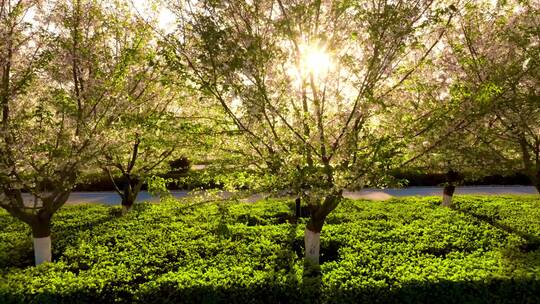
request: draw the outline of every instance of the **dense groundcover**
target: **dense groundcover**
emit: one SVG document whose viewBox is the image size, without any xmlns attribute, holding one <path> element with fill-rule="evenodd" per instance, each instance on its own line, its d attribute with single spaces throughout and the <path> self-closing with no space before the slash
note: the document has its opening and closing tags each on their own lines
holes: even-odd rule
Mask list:
<svg viewBox="0 0 540 304">
<path fill-rule="evenodd" d="M 64 207 L 53 219 L 53 256 L 55 263 L 32 268 L 32 248 L 29 229 L 0 211 L 0 303 L 218 303 L 377 303 L 401 302 L 418 303 L 540 303 L 540 200 L 535 197 L 464 197 L 458 197 L 455 211 L 437 206 L 438 198 L 409 198 L 384 202 L 344 201 L 330 217 L 322 233 L 322 276 L 318 278 L 304 278 L 302 261 L 304 218 L 297 224 L 290 223 L 291 201 L 267 201 L 251 204 L 232 202 L 191 206 L 187 203 L 139 204 L 129 216 L 117 217 L 118 209 L 99 205 Z"/>
</svg>

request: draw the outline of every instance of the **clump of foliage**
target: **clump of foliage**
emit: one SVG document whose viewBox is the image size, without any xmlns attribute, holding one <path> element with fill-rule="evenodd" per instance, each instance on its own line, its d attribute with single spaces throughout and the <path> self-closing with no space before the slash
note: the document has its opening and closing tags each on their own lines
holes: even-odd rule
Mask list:
<svg viewBox="0 0 540 304">
<path fill-rule="evenodd" d="M 229 202 L 198 204 L 172 201 L 160 204 L 137 204 L 132 212 L 122 218 L 114 216 L 119 208 L 96 205 L 71 206 L 61 209 L 53 221 L 52 229 L 56 244 L 53 255 L 57 263 L 32 267 L 31 245 L 29 239 L 30 229 L 4 212 L 0 214 L 0 303 L 15 303 L 115 302 L 126 303 L 278 303 L 439 302 L 540 302 L 540 249 L 526 245 L 540 235 L 540 201 L 534 197 L 506 197 L 494 198 L 457 196 L 453 209 L 437 207 L 438 198 L 412 198 L 378 202 L 345 200 L 327 219 L 326 232 L 321 238 L 321 278 L 306 277 L 303 268 L 303 227 L 308 218 L 300 218 L 298 223 L 290 223 L 293 201 L 271 200 L 250 204 Z"/>
</svg>

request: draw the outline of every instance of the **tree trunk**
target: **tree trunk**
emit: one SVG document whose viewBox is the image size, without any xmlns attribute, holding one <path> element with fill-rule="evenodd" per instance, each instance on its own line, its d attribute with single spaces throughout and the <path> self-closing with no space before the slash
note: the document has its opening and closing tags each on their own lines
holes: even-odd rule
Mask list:
<svg viewBox="0 0 540 304">
<path fill-rule="evenodd" d="M 342 190 L 333 193 L 325 197 L 322 204 L 310 205 L 310 219 L 306 227 L 304 236 L 305 248 L 305 261 L 308 265 L 317 266 L 319 265 L 320 249 L 320 235 L 326 218 L 330 212 L 334 210 L 342 199 Z"/>
<path fill-rule="evenodd" d="M 51 220 L 54 213 L 62 206 L 63 206 L 69 197 L 70 191 L 66 190 L 52 191 L 49 196 L 41 196 L 42 206 L 37 208 L 37 212 L 28 212 L 23 199 L 21 190 L 12 188 L 11 185 L 4 185 L 2 190 L 7 200 L 6 204 L 2 204 L 2 207 L 8 211 L 13 216 L 29 225 L 32 231 L 35 260 L 36 266 L 46 262 L 52 262 L 51 241 Z"/>
<path fill-rule="evenodd" d="M 301 217 L 301 201 L 300 197 L 297 197 L 295 200 L 295 218 L 298 219 Z"/>
<path fill-rule="evenodd" d="M 130 212 L 132 209 L 133 203 L 134 205 L 135 198 L 131 191 L 124 191 L 124 192 L 121 204 L 122 208 L 122 215 L 124 215 Z"/>
<path fill-rule="evenodd" d="M 530 176 L 530 179 L 537 191 L 540 195 L 540 171 L 539 169 L 536 173 L 536 175 Z M 540 166 L 537 162 L 537 167 L 540 167 Z"/>
<path fill-rule="evenodd" d="M 442 206 L 445 207 L 450 207 L 452 203 L 452 200 L 455 189 L 455 186 L 451 184 L 445 186 L 443 191 L 443 195 Z"/>
<path fill-rule="evenodd" d="M 33 240 L 34 251 L 35 261 L 35 265 L 37 266 L 43 263 L 48 262 L 52 262 L 52 252 L 51 237 L 49 236 L 47 237 L 38 238 L 34 237 Z"/>
<path fill-rule="evenodd" d="M 123 204 L 122 205 L 122 209 L 121 214 L 124 215 L 128 214 L 132 209 L 132 203 L 131 205 Z"/>
<path fill-rule="evenodd" d="M 134 204 L 139 193 L 143 183 L 141 179 L 135 178 L 134 179 L 128 178 L 125 185 L 123 192 L 121 206 L 122 204 L 122 215 L 124 215 L 131 211 Z"/>
<path fill-rule="evenodd" d="M 35 264 L 36 266 L 46 262 L 51 262 L 52 260 L 51 232 L 50 229 L 51 220 L 51 216 L 42 213 L 38 213 L 33 220 L 30 225 L 32 230 L 34 250 L 35 260 Z"/>
<path fill-rule="evenodd" d="M 310 219 L 306 226 L 304 234 L 305 256 L 305 261 L 308 265 L 315 266 L 319 266 L 320 244 L 320 234 L 325 220 L 328 213 L 327 213 L 322 210 L 322 206 L 318 206 L 317 210 L 313 210 L 316 208 L 311 207 L 312 211 L 310 217 Z"/>
<path fill-rule="evenodd" d="M 319 265 L 320 247 L 320 231 L 318 232 L 313 231 L 306 227 L 305 232 L 304 238 L 305 244 L 305 258 L 308 263 L 314 265 Z"/>
</svg>

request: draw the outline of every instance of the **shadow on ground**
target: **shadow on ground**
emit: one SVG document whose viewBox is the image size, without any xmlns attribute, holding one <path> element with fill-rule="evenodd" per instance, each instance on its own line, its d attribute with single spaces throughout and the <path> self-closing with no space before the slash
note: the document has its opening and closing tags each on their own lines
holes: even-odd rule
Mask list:
<svg viewBox="0 0 540 304">
<path fill-rule="evenodd" d="M 33 296 L 34 303 L 106 303 L 111 302 L 128 303 L 311 303 L 463 303 L 540 303 L 540 285 L 538 280 L 513 280 L 493 279 L 488 281 L 441 281 L 436 283 L 420 282 L 411 282 L 390 290 L 385 287 L 362 287 L 344 290 L 339 287 L 317 289 L 313 284 L 306 284 L 293 281 L 279 282 L 273 281 L 247 286 L 241 286 L 233 283 L 228 286 L 194 286 L 183 288 L 175 281 L 162 282 L 154 284 L 152 288 L 147 288 L 135 292 L 135 297 L 128 300 L 122 298 L 117 294 L 103 293 L 98 290 L 84 289 L 77 289 L 62 293 L 54 293 L 38 291 Z M 11 294 L 6 290 L 0 290 L 0 302 L 5 303 L 25 303 L 24 298 L 16 294 Z"/>
<path fill-rule="evenodd" d="M 494 227 L 494 228 L 502 230 L 510 234 L 516 235 L 522 238 L 525 242 L 517 249 L 522 252 L 525 253 L 536 251 L 540 249 L 540 237 L 533 234 L 527 233 L 509 225 L 502 223 L 491 217 L 483 214 L 480 214 L 468 209 L 463 209 L 456 207 L 452 208 L 459 212 L 474 218 L 478 221 L 488 224 Z M 540 259 L 538 263 L 540 266 Z"/>
</svg>

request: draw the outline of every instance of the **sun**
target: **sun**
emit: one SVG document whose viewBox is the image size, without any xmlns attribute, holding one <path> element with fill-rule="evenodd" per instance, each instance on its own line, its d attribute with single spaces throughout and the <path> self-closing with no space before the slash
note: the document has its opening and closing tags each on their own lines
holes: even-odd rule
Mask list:
<svg viewBox="0 0 540 304">
<path fill-rule="evenodd" d="M 312 75 L 316 78 L 323 77 L 331 70 L 332 66 L 332 60 L 330 55 L 325 48 L 318 45 L 301 45 L 300 50 L 301 62 L 300 60 L 301 69 L 305 74 Z"/>
</svg>

